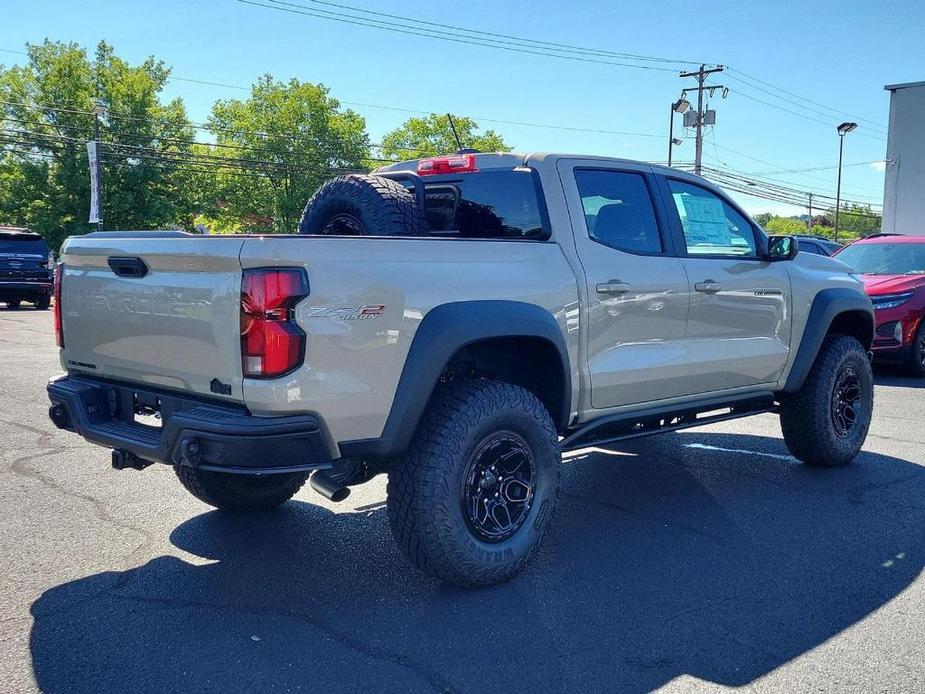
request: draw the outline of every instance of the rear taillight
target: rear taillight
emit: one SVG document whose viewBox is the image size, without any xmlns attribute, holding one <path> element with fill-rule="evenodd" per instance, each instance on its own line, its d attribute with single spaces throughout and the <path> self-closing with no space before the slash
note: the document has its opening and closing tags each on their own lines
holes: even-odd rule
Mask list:
<svg viewBox="0 0 925 694">
<path fill-rule="evenodd" d="M 302 363 L 305 348 L 306 336 L 295 322 L 293 311 L 296 304 L 308 294 L 308 283 L 304 272 L 299 268 L 246 269 L 243 273 L 240 310 L 242 367 L 244 376 L 250 378 L 274 378 L 292 371 Z"/>
<path fill-rule="evenodd" d="M 459 155 L 445 156 L 418 160 L 417 172 L 420 176 L 444 174 L 459 173 L 469 173 L 477 171 L 475 154 L 463 154 Z"/>
<path fill-rule="evenodd" d="M 63 264 L 59 263 L 54 267 L 53 294 L 53 303 L 54 301 L 53 314 L 54 327 L 56 342 L 58 347 L 63 349 L 64 345 L 62 317 L 61 290 L 63 271 Z"/>
</svg>

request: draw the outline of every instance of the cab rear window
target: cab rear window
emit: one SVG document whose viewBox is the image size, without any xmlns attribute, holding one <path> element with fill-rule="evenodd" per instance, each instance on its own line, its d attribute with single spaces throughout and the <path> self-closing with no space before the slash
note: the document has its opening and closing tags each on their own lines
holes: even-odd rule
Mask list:
<svg viewBox="0 0 925 694">
<path fill-rule="evenodd" d="M 509 239 L 544 240 L 549 237 L 549 225 L 539 183 L 531 170 L 504 170 L 468 173 L 453 177 L 434 177 L 425 183 L 425 210 L 430 236 L 482 239 Z"/>
</svg>

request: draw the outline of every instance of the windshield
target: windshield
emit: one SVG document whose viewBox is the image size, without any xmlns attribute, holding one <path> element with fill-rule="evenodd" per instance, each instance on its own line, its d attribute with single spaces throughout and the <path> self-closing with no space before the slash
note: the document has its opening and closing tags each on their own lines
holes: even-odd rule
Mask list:
<svg viewBox="0 0 925 694">
<path fill-rule="evenodd" d="M 851 245 L 838 253 L 836 257 L 859 273 L 867 274 L 890 275 L 925 274 L 925 244 L 903 243 L 860 243 Z"/>
</svg>

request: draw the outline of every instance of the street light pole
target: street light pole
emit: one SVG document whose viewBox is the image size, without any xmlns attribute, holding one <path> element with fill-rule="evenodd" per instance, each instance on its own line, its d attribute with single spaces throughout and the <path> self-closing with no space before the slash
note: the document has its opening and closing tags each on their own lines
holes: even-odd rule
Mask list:
<svg viewBox="0 0 925 694">
<path fill-rule="evenodd" d="M 668 157 L 667 159 L 668 167 L 671 167 L 672 163 L 672 155 L 674 143 L 673 129 L 674 117 L 675 110 L 673 105 L 671 106 L 669 115 L 670 119 L 669 131 L 668 152 Z"/>
<path fill-rule="evenodd" d="M 845 122 L 836 127 L 839 137 L 839 152 L 837 182 L 836 206 L 834 226 L 834 240 L 838 242 L 840 205 L 840 196 L 842 173 L 843 145 L 845 135 L 857 128 L 857 123 Z"/>
<path fill-rule="evenodd" d="M 671 104 L 670 111 L 669 139 L 668 146 L 668 167 L 672 165 L 673 146 L 681 144 L 681 140 L 676 140 L 673 135 L 673 130 L 674 114 L 679 113 L 683 114 L 691 105 L 682 91 L 682 96 L 676 101 Z"/>
</svg>

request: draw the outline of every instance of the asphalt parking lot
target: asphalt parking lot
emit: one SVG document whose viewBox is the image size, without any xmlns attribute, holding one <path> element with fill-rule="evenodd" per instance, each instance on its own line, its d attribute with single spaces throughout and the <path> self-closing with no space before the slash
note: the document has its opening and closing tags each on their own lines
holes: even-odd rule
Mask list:
<svg viewBox="0 0 925 694">
<path fill-rule="evenodd" d="M 549 542 L 524 575 L 501 587 L 477 591 L 451 589 L 419 575 L 404 561 L 391 539 L 384 509 L 385 479 L 357 488 L 343 504 L 331 504 L 307 488 L 277 512 L 249 518 L 225 516 L 187 495 L 166 465 L 139 472 L 110 470 L 108 453 L 51 427 L 43 384 L 59 370 L 49 312 L 0 310 L 0 689 L 7 692 L 244 691 L 584 691 L 703 690 L 743 686 L 764 691 L 924 691 L 925 680 L 925 383 L 878 369 L 874 423 L 862 456 L 848 467 L 829 471 L 805 468 L 787 455 L 775 416 L 767 415 L 627 444 L 618 451 L 591 453 L 567 460 L 563 498 Z"/>
</svg>

